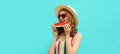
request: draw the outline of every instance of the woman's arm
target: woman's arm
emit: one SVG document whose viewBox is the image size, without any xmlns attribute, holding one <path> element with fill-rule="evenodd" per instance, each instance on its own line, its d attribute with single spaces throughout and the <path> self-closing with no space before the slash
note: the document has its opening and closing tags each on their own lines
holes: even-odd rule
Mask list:
<svg viewBox="0 0 120 54">
<path fill-rule="evenodd" d="M 57 38 L 55 36 L 52 44 L 48 52 L 48 54 L 55 54 L 54 48 L 55 44 Z"/>
<path fill-rule="evenodd" d="M 54 36 L 53 42 L 48 52 L 48 54 L 55 54 L 54 48 L 55 46 L 56 40 L 58 36 L 58 31 L 54 29 L 54 26 L 52 26 L 52 32 Z"/>
<path fill-rule="evenodd" d="M 71 40 L 70 36 L 66 36 L 66 48 L 67 54 L 76 54 L 77 51 L 79 47 L 81 38 L 82 38 L 82 35 L 78 33 L 77 33 L 75 37 L 74 38 L 73 42 L 73 46 L 71 46 Z"/>
</svg>

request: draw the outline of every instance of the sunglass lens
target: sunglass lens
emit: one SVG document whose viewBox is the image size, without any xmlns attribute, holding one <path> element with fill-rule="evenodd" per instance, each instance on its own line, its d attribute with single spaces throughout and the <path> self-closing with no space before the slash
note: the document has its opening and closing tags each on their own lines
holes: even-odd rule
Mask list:
<svg viewBox="0 0 120 54">
<path fill-rule="evenodd" d="M 58 18 L 62 17 L 64 19 L 66 16 L 66 14 L 61 14 L 63 15 L 58 15 Z"/>
<path fill-rule="evenodd" d="M 62 18 L 65 18 L 67 16 L 64 14 L 62 14 Z"/>
</svg>

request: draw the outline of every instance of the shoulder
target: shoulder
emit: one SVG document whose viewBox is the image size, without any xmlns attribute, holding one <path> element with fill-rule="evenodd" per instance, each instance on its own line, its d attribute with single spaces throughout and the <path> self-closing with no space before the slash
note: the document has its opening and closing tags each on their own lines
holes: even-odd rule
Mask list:
<svg viewBox="0 0 120 54">
<path fill-rule="evenodd" d="M 82 38 L 82 34 L 80 33 L 76 33 L 75 37 L 74 38 L 74 39 L 81 40 Z"/>
</svg>

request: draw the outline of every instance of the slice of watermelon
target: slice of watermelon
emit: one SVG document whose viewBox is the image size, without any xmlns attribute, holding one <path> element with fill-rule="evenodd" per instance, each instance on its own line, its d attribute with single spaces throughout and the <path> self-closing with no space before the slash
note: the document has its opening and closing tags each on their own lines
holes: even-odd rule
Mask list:
<svg viewBox="0 0 120 54">
<path fill-rule="evenodd" d="M 69 23 L 65 22 L 60 22 L 55 24 L 54 23 L 54 27 L 62 27 L 67 24 Z"/>
</svg>

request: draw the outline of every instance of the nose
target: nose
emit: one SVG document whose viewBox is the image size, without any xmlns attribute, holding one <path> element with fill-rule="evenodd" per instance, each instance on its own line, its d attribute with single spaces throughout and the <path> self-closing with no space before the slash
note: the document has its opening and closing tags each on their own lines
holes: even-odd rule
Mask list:
<svg viewBox="0 0 120 54">
<path fill-rule="evenodd" d="M 62 22 L 63 20 L 62 16 L 61 18 L 60 16 L 59 21 Z"/>
<path fill-rule="evenodd" d="M 58 18 L 61 20 L 62 20 L 62 17 Z"/>
</svg>

